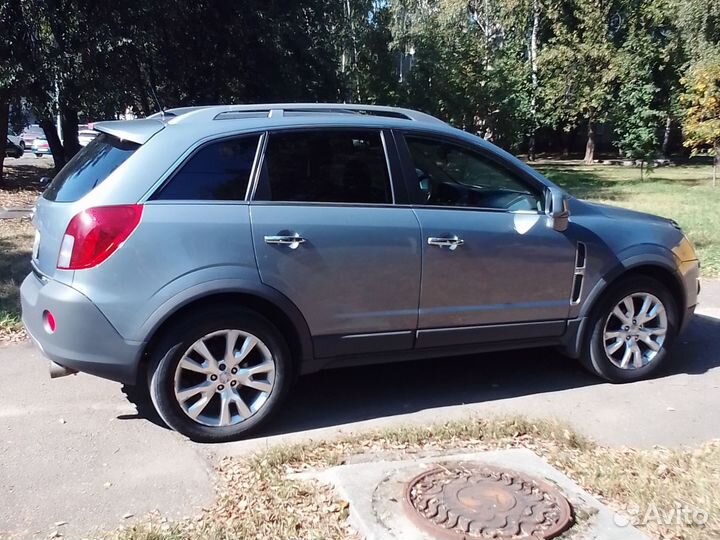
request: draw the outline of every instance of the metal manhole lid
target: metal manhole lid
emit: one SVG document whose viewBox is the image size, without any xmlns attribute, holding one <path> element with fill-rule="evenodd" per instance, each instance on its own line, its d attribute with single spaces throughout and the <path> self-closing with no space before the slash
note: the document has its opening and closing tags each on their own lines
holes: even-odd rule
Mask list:
<svg viewBox="0 0 720 540">
<path fill-rule="evenodd" d="M 416 525 L 432 534 L 457 540 L 494 539 L 552 539 L 571 526 L 573 521 L 571 508 L 566 498 L 556 489 L 546 483 L 516 472 L 487 466 L 459 463 L 440 466 L 416 476 L 408 484 L 405 491 L 405 500 L 410 517 Z"/>
</svg>

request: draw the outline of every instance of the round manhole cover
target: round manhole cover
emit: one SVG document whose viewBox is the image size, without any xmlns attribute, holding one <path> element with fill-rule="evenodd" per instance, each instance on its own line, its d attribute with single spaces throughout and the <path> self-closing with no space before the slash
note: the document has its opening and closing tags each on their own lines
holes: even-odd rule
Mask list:
<svg viewBox="0 0 720 540">
<path fill-rule="evenodd" d="M 440 535 L 446 538 L 470 540 L 479 539 L 551 539 L 567 529 L 572 523 L 572 515 L 569 503 L 556 489 L 545 483 L 516 472 L 483 466 L 474 467 L 466 464 L 438 467 L 421 474 L 410 481 L 406 489 L 406 502 L 409 506 L 409 513 L 415 523 L 435 536 Z"/>
</svg>

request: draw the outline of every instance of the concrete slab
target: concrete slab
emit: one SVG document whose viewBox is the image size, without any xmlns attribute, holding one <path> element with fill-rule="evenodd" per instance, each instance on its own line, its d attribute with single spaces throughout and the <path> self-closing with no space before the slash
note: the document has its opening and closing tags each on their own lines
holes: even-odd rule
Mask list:
<svg viewBox="0 0 720 540">
<path fill-rule="evenodd" d="M 576 540 L 648 540 L 647 536 L 631 526 L 625 526 L 625 520 L 588 493 L 566 476 L 528 449 L 512 449 L 478 453 L 438 456 L 402 461 L 377 461 L 338 466 L 324 471 L 309 471 L 294 476 L 300 478 L 311 478 L 333 485 L 341 497 L 349 502 L 351 524 L 366 540 L 431 540 L 435 538 L 419 530 L 409 518 L 403 501 L 405 486 L 415 476 L 438 465 L 461 462 L 505 468 L 525 474 L 554 485 L 568 500 L 573 508 L 576 523 L 561 538 Z"/>
</svg>

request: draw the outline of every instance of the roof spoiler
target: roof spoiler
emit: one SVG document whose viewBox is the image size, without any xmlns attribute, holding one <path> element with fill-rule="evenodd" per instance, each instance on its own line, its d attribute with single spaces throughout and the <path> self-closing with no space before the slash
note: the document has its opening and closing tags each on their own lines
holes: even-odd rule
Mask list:
<svg viewBox="0 0 720 540">
<path fill-rule="evenodd" d="M 98 122 L 94 123 L 94 129 L 101 132 L 109 134 L 123 140 L 128 140 L 142 145 L 146 142 L 153 136 L 164 128 L 165 124 L 161 121 L 156 119 L 139 119 L 135 120 L 122 120 Z"/>
</svg>

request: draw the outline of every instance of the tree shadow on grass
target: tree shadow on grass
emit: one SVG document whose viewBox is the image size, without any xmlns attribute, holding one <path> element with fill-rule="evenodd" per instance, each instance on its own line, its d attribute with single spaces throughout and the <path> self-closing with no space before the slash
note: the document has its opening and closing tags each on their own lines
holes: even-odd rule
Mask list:
<svg viewBox="0 0 720 540">
<path fill-rule="evenodd" d="M 628 190 L 647 189 L 651 186 L 668 185 L 679 189 L 683 188 L 707 185 L 708 180 L 701 177 L 681 178 L 675 177 L 669 173 L 673 170 L 665 167 L 656 169 L 641 179 L 637 169 L 629 169 L 638 175 L 633 178 L 626 178 L 627 172 L 614 168 L 605 169 L 601 166 L 580 167 L 572 165 L 553 165 L 537 167 L 540 172 L 569 192 L 574 196 L 581 199 L 620 201 L 628 197 Z M 612 174 L 617 171 L 618 179 L 612 179 Z"/>
<path fill-rule="evenodd" d="M 7 192 L 34 191 L 39 195 L 46 188 L 40 183 L 42 177 L 52 177 L 54 173 L 53 169 L 45 166 L 25 164 L 17 164 L 19 165 L 5 163 L 2 182 L 0 184 L 0 189 Z"/>
</svg>

